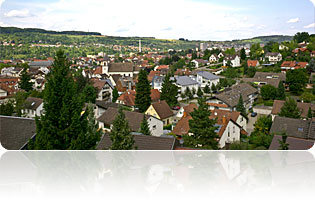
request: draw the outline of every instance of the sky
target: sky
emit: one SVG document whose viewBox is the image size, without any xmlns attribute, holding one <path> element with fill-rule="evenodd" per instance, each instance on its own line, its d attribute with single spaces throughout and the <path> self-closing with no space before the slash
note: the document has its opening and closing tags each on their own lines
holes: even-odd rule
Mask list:
<svg viewBox="0 0 315 200">
<path fill-rule="evenodd" d="M 118 36 L 130 36 L 153 37 L 164 39 L 174 39 L 183 38 L 191 40 L 213 40 L 218 41 L 251 38 L 256 36 L 275 35 L 293 35 L 298 32 L 304 32 L 315 33 L 315 0 L 206 0 L 26 0 L 0 0 L 0 26 L 12 26 L 24 28 L 42 28 L 47 30 L 66 31 L 74 30 L 83 31 L 99 32 L 103 35 Z"/>
</svg>

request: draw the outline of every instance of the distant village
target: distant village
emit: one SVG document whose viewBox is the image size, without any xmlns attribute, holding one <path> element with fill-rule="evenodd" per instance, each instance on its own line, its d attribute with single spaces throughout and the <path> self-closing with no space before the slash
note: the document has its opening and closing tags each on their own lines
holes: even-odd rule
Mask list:
<svg viewBox="0 0 315 200">
<path fill-rule="evenodd" d="M 268 48 L 262 44 L 254 44 L 227 46 L 223 44 L 200 43 L 198 48 L 178 51 L 171 49 L 165 52 L 150 52 L 151 49 L 141 46 L 141 40 L 138 47 L 132 47 L 134 52 L 129 54 L 111 55 L 101 52 L 96 55 L 89 55 L 82 57 L 70 58 L 70 68 L 81 76 L 89 80 L 96 92 L 96 98 L 93 104 L 94 114 L 98 128 L 102 133 L 101 139 L 97 144 L 96 149 L 101 150 L 110 148 L 110 134 L 112 130 L 114 121 L 118 114 L 119 107 L 123 107 L 124 113 L 138 150 L 196 150 L 200 148 L 185 144 L 185 136 L 191 136 L 190 120 L 195 116 L 191 114 L 199 108 L 198 99 L 204 98 L 211 114 L 208 119 L 215 120 L 215 132 L 217 136 L 218 149 L 227 150 L 247 150 L 251 149 L 260 150 L 299 150 L 308 149 L 313 146 L 315 139 L 315 90 L 313 86 L 315 82 L 315 49 L 309 48 L 315 40 L 311 37 L 306 41 L 298 41 L 294 47 L 291 42 L 270 43 Z M 44 60 L 33 58 L 25 60 L 2 60 L 0 55 L 1 74 L 0 79 L 0 121 L 1 143 L 6 149 L 27 149 L 27 145 L 30 139 L 36 135 L 35 117 L 45 115 L 44 102 L 41 94 L 45 89 L 47 79 L 54 65 L 55 58 L 50 57 Z M 151 90 L 151 104 L 144 112 L 140 112 L 136 104 L 137 87 L 139 74 L 142 70 L 146 71 Z M 164 83 L 168 75 L 177 89 L 176 99 L 177 103 L 170 103 L 161 97 Z M 28 73 L 32 87 L 27 96 L 21 97 L 20 92 L 26 90 L 21 87 L 21 77 L 23 73 Z M 151 135 L 145 135 L 140 132 L 143 119 L 146 119 Z M 13 106 L 10 113 L 8 106 L 11 102 Z M 17 103 L 22 98 L 22 103 Z"/>
</svg>

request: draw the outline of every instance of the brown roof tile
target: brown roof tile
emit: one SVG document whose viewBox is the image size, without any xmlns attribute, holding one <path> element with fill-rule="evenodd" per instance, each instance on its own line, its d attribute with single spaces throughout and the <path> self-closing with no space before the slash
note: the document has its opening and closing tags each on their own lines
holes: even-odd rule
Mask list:
<svg viewBox="0 0 315 200">
<path fill-rule="evenodd" d="M 160 119 L 165 119 L 170 117 L 174 115 L 173 111 L 171 109 L 168 104 L 167 104 L 165 100 L 161 101 L 159 101 L 152 104 L 153 107 L 157 113 L 159 115 Z"/>
</svg>

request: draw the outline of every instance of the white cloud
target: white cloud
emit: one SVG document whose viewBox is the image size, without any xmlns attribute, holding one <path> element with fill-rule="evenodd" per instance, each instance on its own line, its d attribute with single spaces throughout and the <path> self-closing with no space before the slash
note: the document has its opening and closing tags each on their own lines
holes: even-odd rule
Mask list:
<svg viewBox="0 0 315 200">
<path fill-rule="evenodd" d="M 306 26 L 304 26 L 304 28 L 308 28 L 306 29 L 311 28 L 315 28 L 315 23 L 311 23 L 313 24 L 310 24 Z"/>
<path fill-rule="evenodd" d="M 0 9 L 2 5 L 5 1 L 6 0 L 0 0 Z"/>
<path fill-rule="evenodd" d="M 287 23 L 295 23 L 299 22 L 299 18 L 295 18 L 288 20 Z"/>
<path fill-rule="evenodd" d="M 29 10 L 25 9 L 21 10 L 12 10 L 7 13 L 4 14 L 4 16 L 9 17 L 13 17 L 22 18 L 31 16 L 31 13 L 30 15 Z"/>
</svg>

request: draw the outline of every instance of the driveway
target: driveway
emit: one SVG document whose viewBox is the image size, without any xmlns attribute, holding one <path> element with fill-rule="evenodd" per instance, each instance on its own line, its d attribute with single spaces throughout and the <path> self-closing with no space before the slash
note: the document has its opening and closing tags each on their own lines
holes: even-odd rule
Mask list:
<svg viewBox="0 0 315 200">
<path fill-rule="evenodd" d="M 248 119 L 247 128 L 248 136 L 251 136 L 249 135 L 253 132 L 254 128 L 254 125 L 258 118 L 259 118 L 260 114 L 259 114 L 255 117 L 251 117 L 251 113 L 248 114 Z"/>
</svg>

